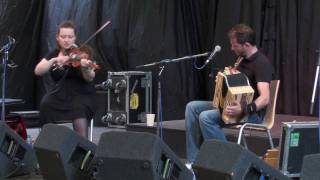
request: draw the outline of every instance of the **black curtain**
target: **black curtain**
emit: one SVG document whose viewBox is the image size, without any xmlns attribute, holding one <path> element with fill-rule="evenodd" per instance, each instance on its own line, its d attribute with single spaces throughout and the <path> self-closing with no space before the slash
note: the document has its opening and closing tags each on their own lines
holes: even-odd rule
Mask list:
<svg viewBox="0 0 320 180">
<path fill-rule="evenodd" d="M 102 25 L 110 19 L 111 25 L 107 27 L 93 39 L 89 43 L 96 51 L 98 64 L 101 64 L 103 68 L 98 72 L 97 82 L 105 80 L 107 71 L 152 71 L 153 75 L 153 111 L 156 112 L 157 92 L 157 81 L 158 67 L 136 69 L 136 66 L 169 58 L 175 58 L 196 53 L 200 53 L 199 32 L 195 23 L 197 17 L 193 10 L 193 1 L 165 1 L 161 0 L 153 1 L 130 1 L 126 0 L 108 1 L 88 1 L 76 0 L 66 3 L 62 0 L 48 1 L 45 6 L 41 46 L 42 44 L 43 53 L 55 46 L 55 32 L 58 24 L 65 19 L 72 19 L 78 26 L 78 31 L 80 43 L 84 41 Z M 196 99 L 198 95 L 201 95 L 201 87 L 204 82 L 201 77 L 202 72 L 192 69 L 192 61 L 186 61 L 166 65 L 161 77 L 163 116 L 165 120 L 183 118 L 185 104 L 192 99 Z"/>
<path fill-rule="evenodd" d="M 211 51 L 218 43 L 223 49 L 208 66 L 202 70 L 195 69 L 195 64 L 200 66 L 206 58 L 201 58 L 175 63 L 167 64 L 160 80 L 162 85 L 162 101 L 164 120 L 179 119 L 184 119 L 184 109 L 187 102 L 197 99 L 212 99 L 215 74 L 226 66 L 233 65 L 236 58 L 230 49 L 226 32 L 234 25 L 238 23 L 247 23 L 255 29 L 259 48 L 268 56 L 275 69 L 277 78 L 281 80 L 280 91 L 278 98 L 277 113 L 300 115 L 308 115 L 318 54 L 316 52 L 320 45 L 320 38 L 318 34 L 320 26 L 320 2 L 315 0 L 300 1 L 296 0 L 177 0 L 142 0 L 138 1 L 128 0 L 101 0 L 97 1 L 83 0 L 72 0 L 68 1 L 60 0 L 35 0 L 26 2 L 15 0 L 2 1 L 0 21 L 1 25 L 1 37 L 5 39 L 6 35 L 14 36 L 18 42 L 12 51 L 9 57 L 20 66 L 11 71 L 8 84 L 8 97 L 19 97 L 25 99 L 29 108 L 36 108 L 43 93 L 42 78 L 35 78 L 33 74 L 34 66 L 48 50 L 55 47 L 55 35 L 57 26 L 61 21 L 69 19 L 74 20 L 78 27 L 78 39 L 81 44 L 103 24 L 109 19 L 112 23 L 88 43 L 96 50 L 96 59 L 102 68 L 97 74 L 96 83 L 106 80 L 107 71 L 153 71 L 153 106 L 156 111 L 156 92 L 158 67 L 136 69 L 136 66 L 169 58 L 174 58 Z M 318 95 L 315 104 L 318 111 Z"/>
<path fill-rule="evenodd" d="M 310 102 L 313 88 L 318 55 L 315 51 L 320 48 L 320 18 L 318 9 L 320 8 L 320 2 L 315 0 L 297 1 L 299 0 L 291 1 L 287 0 L 283 1 L 278 1 L 276 13 L 277 15 L 276 22 L 276 50 L 272 53 L 273 57 L 273 61 L 280 73 L 281 85 L 279 101 L 279 111 L 291 114 L 308 114 L 310 106 Z M 319 111 L 318 105 L 319 99 L 319 81 L 318 84 L 318 92 L 316 96 L 316 106 L 315 111 Z"/>
<path fill-rule="evenodd" d="M 22 1 L 16 0 L 2 0 L 0 3 L 0 47 L 4 46 L 8 41 L 8 36 L 15 38 L 15 43 L 11 48 L 9 52 L 9 60 L 5 63 L 10 64 L 15 64 L 18 66 L 14 68 L 8 68 L 6 76 L 6 98 L 14 98 L 23 99 L 25 102 L 21 109 L 29 110 L 37 108 L 36 104 L 38 101 L 38 84 L 33 72 L 35 66 L 39 59 L 39 48 L 43 9 L 43 1 L 37 0 Z M 2 64 L 3 54 L 1 52 L 0 56 Z"/>
</svg>

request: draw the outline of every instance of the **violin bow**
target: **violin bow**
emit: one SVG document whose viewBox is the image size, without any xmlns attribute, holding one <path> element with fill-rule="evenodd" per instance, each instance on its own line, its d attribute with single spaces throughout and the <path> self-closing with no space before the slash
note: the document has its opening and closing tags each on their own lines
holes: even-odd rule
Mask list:
<svg viewBox="0 0 320 180">
<path fill-rule="evenodd" d="M 83 43 L 82 44 L 80 47 L 84 46 L 86 43 L 87 43 L 100 32 L 107 26 L 112 22 L 110 21 L 105 22 L 95 33 L 94 33 Z"/>
</svg>

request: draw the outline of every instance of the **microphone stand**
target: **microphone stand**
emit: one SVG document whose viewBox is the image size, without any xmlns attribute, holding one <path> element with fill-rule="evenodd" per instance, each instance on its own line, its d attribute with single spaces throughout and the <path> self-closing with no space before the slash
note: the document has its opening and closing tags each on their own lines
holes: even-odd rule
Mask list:
<svg viewBox="0 0 320 180">
<path fill-rule="evenodd" d="M 318 83 L 317 85 L 319 75 L 320 63 L 320 54 L 319 54 L 318 59 L 316 71 L 313 90 L 311 101 L 310 112 L 308 113 L 313 114 L 314 105 L 315 95 L 317 88 Z M 316 52 L 320 53 L 320 50 L 319 50 Z M 320 99 L 319 100 L 320 102 Z"/>
<path fill-rule="evenodd" d="M 157 130 L 156 132 L 157 136 L 163 139 L 162 132 L 162 105 L 161 82 L 161 77 L 162 73 L 165 68 L 165 65 L 174 62 L 179 62 L 183 60 L 195 58 L 200 57 L 207 56 L 211 53 L 209 52 L 204 53 L 195 55 L 187 56 L 179 58 L 173 59 L 165 59 L 155 62 L 143 65 L 136 66 L 136 68 L 148 67 L 155 66 L 159 66 L 158 80 L 157 85 L 157 119 L 156 117 L 157 125 Z"/>
<path fill-rule="evenodd" d="M 2 50 L 4 51 L 4 55 L 2 61 L 2 93 L 1 100 L 2 98 L 1 107 L 1 121 L 5 122 L 5 100 L 6 90 L 5 92 L 6 88 L 6 79 L 7 63 L 9 54 L 10 44 L 6 44 L 8 45 L 4 45 L 6 46 L 0 50 Z"/>
</svg>

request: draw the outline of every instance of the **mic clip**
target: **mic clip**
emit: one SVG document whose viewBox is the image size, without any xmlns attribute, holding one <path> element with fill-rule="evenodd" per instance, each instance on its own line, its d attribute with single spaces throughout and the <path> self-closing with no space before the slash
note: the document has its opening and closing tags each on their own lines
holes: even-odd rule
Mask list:
<svg viewBox="0 0 320 180">
<path fill-rule="evenodd" d="M 3 46 L 0 50 L 0 53 L 7 51 L 9 51 L 9 50 L 14 43 L 15 45 L 15 39 L 10 36 L 8 36 L 8 43 Z"/>
</svg>

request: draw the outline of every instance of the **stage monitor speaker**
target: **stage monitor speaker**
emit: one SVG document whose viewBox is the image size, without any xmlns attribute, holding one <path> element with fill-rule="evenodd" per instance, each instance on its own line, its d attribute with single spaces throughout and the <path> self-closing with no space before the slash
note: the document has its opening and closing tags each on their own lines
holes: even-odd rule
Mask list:
<svg viewBox="0 0 320 180">
<path fill-rule="evenodd" d="M 102 134 L 97 149 L 95 157 L 96 170 L 96 179 L 101 180 L 109 179 L 112 180 L 185 180 L 193 180 L 193 175 L 184 165 L 167 145 L 158 137 L 152 134 L 137 132 L 117 132 L 109 132 Z"/>
<path fill-rule="evenodd" d="M 262 160 L 257 157 L 256 155 L 237 144 L 229 142 L 214 140 L 209 140 L 204 142 L 200 149 L 199 153 L 193 166 L 194 171 L 197 179 L 202 180 L 210 180 L 214 179 L 225 180 L 252 180 L 256 179 L 259 180 L 262 175 L 266 179 L 290 179 L 279 172 L 279 171 L 273 168 Z"/>
<path fill-rule="evenodd" d="M 34 147 L 36 155 L 38 159 L 39 164 L 42 175 L 46 180 L 81 180 L 90 179 L 91 175 L 91 163 L 94 156 L 96 145 L 76 133 L 69 128 L 64 126 L 52 124 L 46 124 L 42 129 L 38 137 L 35 142 Z"/>
<path fill-rule="evenodd" d="M 303 161 L 303 163 L 301 173 L 301 180 L 318 180 L 320 177 L 320 154 L 312 154 L 304 156 Z"/>
<path fill-rule="evenodd" d="M 2 179 L 15 176 L 28 174 L 35 170 L 37 163 L 35 154 L 30 144 L 28 144 L 4 122 L 1 121 L 0 124 L 0 179 Z"/>
</svg>

